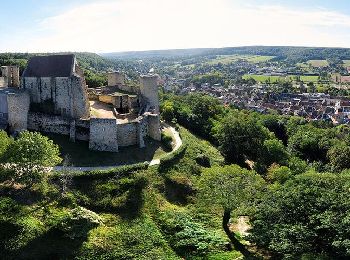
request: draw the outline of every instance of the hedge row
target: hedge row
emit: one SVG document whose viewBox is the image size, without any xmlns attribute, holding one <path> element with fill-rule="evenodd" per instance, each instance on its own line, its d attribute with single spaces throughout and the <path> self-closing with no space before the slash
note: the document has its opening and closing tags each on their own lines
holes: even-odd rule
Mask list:
<svg viewBox="0 0 350 260">
<path fill-rule="evenodd" d="M 174 162 L 175 161 L 183 156 L 187 148 L 187 144 L 182 144 L 180 148 L 174 152 L 171 153 L 166 156 L 160 159 L 160 163 L 159 167 L 161 168 L 165 168 L 171 166 Z"/>
<path fill-rule="evenodd" d="M 73 179 L 77 180 L 82 179 L 99 179 L 115 177 L 122 177 L 127 175 L 135 171 L 148 169 L 149 163 L 150 162 L 145 162 L 141 163 L 116 167 L 112 169 L 105 170 L 83 171 L 70 171 L 69 174 L 71 174 Z M 60 176 L 62 174 L 59 172 L 55 172 L 52 178 L 56 178 Z"/>
</svg>

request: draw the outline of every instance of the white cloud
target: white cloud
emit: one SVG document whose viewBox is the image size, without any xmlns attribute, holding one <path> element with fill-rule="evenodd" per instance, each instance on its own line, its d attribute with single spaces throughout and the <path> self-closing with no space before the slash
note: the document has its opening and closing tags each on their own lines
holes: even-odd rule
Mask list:
<svg viewBox="0 0 350 260">
<path fill-rule="evenodd" d="M 42 21 L 37 29 L 41 31 L 40 35 L 23 43 L 24 50 L 41 52 L 46 51 L 91 51 L 98 52 L 178 48 L 203 47 L 215 47 L 249 45 L 291 45 L 314 46 L 333 46 L 350 47 L 350 37 L 340 31 L 350 28 L 350 16 L 338 12 L 321 9 L 311 10 L 298 10 L 280 6 L 249 6 L 226 0 L 115 0 L 113 1 L 99 1 L 74 8 L 54 17 L 49 17 Z"/>
</svg>

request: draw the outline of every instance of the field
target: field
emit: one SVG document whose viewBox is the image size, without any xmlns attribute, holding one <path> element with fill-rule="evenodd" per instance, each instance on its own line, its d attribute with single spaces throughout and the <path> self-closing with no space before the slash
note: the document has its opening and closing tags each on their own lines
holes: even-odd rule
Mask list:
<svg viewBox="0 0 350 260">
<path fill-rule="evenodd" d="M 267 83 L 274 83 L 281 82 L 296 81 L 297 77 L 296 75 L 282 76 L 275 76 L 261 75 L 247 74 L 242 77 L 243 79 L 247 79 L 252 78 L 258 82 Z M 300 80 L 304 82 L 314 82 L 314 83 L 318 82 L 319 78 L 318 76 L 300 76 Z"/>
<path fill-rule="evenodd" d="M 345 67 L 350 67 L 350 60 L 343 60 L 344 66 Z"/>
<path fill-rule="evenodd" d="M 307 71 L 310 69 L 312 70 L 313 68 L 328 67 L 329 65 L 328 61 L 326 60 L 309 60 L 309 61 L 301 63 L 297 63 L 296 66 L 301 68 Z"/>
<path fill-rule="evenodd" d="M 210 60 L 205 63 L 207 64 L 214 65 L 220 63 L 224 64 L 228 64 L 239 61 L 240 60 L 246 60 L 247 62 L 256 63 L 265 62 L 270 60 L 275 57 L 273 56 L 269 56 L 251 55 L 221 55 L 214 59 Z"/>
<path fill-rule="evenodd" d="M 326 60 L 309 60 L 307 63 L 314 67 L 328 67 L 329 65 L 328 61 Z"/>
</svg>

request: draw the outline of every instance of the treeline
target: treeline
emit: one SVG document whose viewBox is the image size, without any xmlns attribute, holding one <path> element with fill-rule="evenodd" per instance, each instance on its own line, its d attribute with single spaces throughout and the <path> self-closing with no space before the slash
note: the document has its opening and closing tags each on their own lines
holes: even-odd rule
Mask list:
<svg viewBox="0 0 350 260">
<path fill-rule="evenodd" d="M 105 54 L 106 57 L 112 57 L 132 59 L 176 59 L 192 57 L 223 55 L 231 55 L 235 54 L 242 55 L 254 55 L 275 56 L 275 61 L 288 59 L 286 60 L 297 62 L 302 62 L 310 60 L 326 59 L 332 61 L 350 59 L 350 49 L 344 48 L 302 47 L 272 46 L 248 46 L 246 47 L 235 47 L 204 49 L 195 49 L 173 50 L 149 51 L 135 52 L 117 53 Z"/>
<path fill-rule="evenodd" d="M 327 121 L 317 121 L 309 122 L 300 117 L 269 114 L 265 115 L 244 110 L 238 110 L 231 107 L 225 107 L 216 99 L 206 95 L 198 94 L 192 94 L 185 96 L 177 96 L 169 94 L 163 94 L 162 113 L 164 119 L 168 121 L 175 121 L 217 145 L 228 163 L 234 163 L 245 167 L 248 160 L 254 162 L 254 167 L 260 174 L 266 174 L 267 169 L 274 163 L 287 166 L 293 161 L 297 160 L 306 165 L 310 165 L 320 171 L 334 171 L 338 172 L 350 168 L 350 160 L 345 159 L 350 156 L 350 127 L 346 125 L 334 127 Z"/>
</svg>

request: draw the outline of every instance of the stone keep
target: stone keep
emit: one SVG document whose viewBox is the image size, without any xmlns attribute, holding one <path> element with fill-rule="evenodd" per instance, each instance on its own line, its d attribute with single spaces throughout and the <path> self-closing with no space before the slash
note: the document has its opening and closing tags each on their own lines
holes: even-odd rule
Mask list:
<svg viewBox="0 0 350 260">
<path fill-rule="evenodd" d="M 87 88 L 84 76 L 81 70 L 78 66 L 74 55 L 53 55 L 51 56 L 38 56 L 31 58 L 22 76 L 21 88 L 29 90 L 32 111 L 64 116 L 74 119 L 87 118 L 89 117 L 89 106 Z"/>
<path fill-rule="evenodd" d="M 158 76 L 153 74 L 150 74 L 146 75 L 141 75 L 140 80 L 140 91 L 142 99 L 142 103 L 144 104 L 148 104 L 149 105 L 152 110 L 153 108 L 155 113 L 159 113 L 159 102 L 158 89 L 157 82 Z"/>
<path fill-rule="evenodd" d="M 2 77 L 0 79 L 0 87 L 13 87 L 18 88 L 20 85 L 19 68 L 16 66 L 2 66 L 1 69 L 1 73 Z"/>
</svg>

